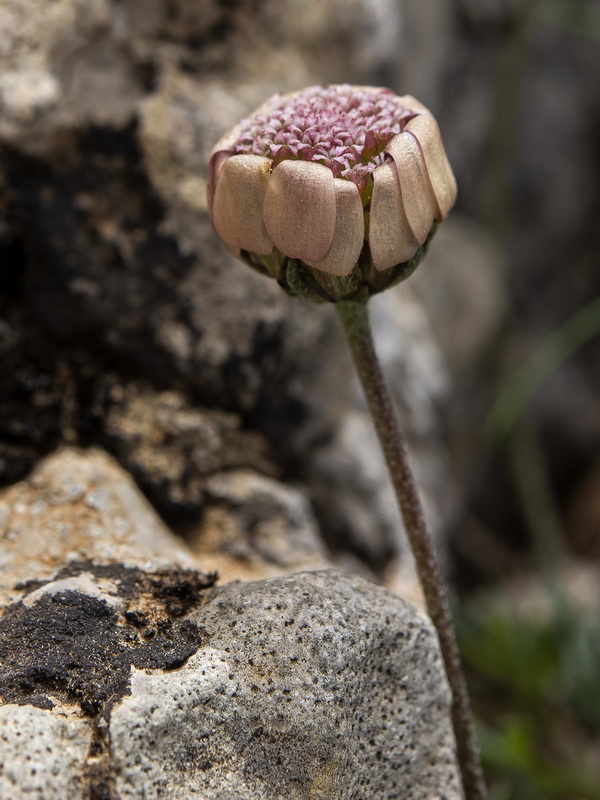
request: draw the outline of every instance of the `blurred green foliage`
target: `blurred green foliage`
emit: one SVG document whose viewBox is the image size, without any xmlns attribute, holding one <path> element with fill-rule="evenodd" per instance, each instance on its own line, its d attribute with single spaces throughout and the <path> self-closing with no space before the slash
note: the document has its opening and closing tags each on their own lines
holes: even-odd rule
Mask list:
<svg viewBox="0 0 600 800">
<path fill-rule="evenodd" d="M 600 800 L 600 609 L 576 607 L 567 600 L 559 579 L 569 551 L 561 511 L 553 488 L 531 403 L 562 364 L 600 334 L 600 299 L 596 295 L 555 329 L 547 332 L 521 364 L 502 369 L 498 393 L 480 430 L 482 446 L 490 451 L 503 448 L 524 530 L 530 534 L 529 553 L 536 565 L 530 582 L 541 583 L 543 613 L 513 602 L 510 577 L 492 597 L 465 597 L 456 615 L 459 643 L 467 670 L 484 766 L 490 790 L 489 800 Z M 495 115 L 481 195 L 486 220 L 504 244 L 508 263 L 517 221 L 514 215 L 514 182 L 509 178 L 515 162 L 516 138 L 530 64 L 535 52 L 531 42 L 549 27 L 573 36 L 600 41 L 600 6 L 596 0 L 521 0 L 514 4 L 513 25 L 496 57 L 496 79 L 491 88 Z M 513 322 L 504 352 L 520 352 L 521 329 Z"/>
<path fill-rule="evenodd" d="M 568 32 L 600 41 L 600 8 L 594 0 L 547 0 L 538 7 L 539 20 Z"/>
<path fill-rule="evenodd" d="M 600 800 L 600 614 L 573 609 L 559 599 L 554 601 L 543 619 L 520 615 L 510 610 L 484 610 L 478 602 L 463 606 L 456 615 L 460 645 L 469 674 L 476 715 L 487 722 L 478 726 L 479 740 L 490 787 L 490 800 Z"/>
<path fill-rule="evenodd" d="M 571 356 L 581 347 L 600 334 L 600 298 L 594 298 L 590 303 L 580 309 L 561 326 L 543 340 L 531 357 L 511 376 L 507 376 L 498 397 L 489 412 L 482 426 L 481 435 L 486 443 L 497 446 L 503 442 L 509 434 L 533 397 L 542 387 L 545 381 Z"/>
</svg>

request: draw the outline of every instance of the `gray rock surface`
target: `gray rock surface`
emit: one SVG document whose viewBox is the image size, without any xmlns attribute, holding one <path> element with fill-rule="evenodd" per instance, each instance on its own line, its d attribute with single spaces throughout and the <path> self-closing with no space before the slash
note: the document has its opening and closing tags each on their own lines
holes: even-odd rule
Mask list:
<svg viewBox="0 0 600 800">
<path fill-rule="evenodd" d="M 74 67 L 82 67 L 82 79 L 90 73 L 86 68 L 92 59 L 81 59 L 82 51 L 90 55 L 92 43 L 103 39 L 107 45 L 106 33 L 109 25 L 109 4 L 104 0 L 62 0 L 49 6 L 34 0 L 2 0 L 0 7 L 0 29 L 3 33 L 0 57 L 2 64 L 0 83 L 0 138 L 38 153 L 51 147 L 58 130 L 75 124 L 77 117 L 77 94 L 85 99 L 85 92 L 79 93 L 73 84 L 78 83 Z M 121 63 L 113 45 L 114 60 L 107 59 L 103 67 L 109 65 L 105 87 L 110 95 L 115 88 L 124 89 L 124 76 Z M 116 96 L 111 102 L 118 106 L 122 101 Z M 110 78 L 116 78 L 117 86 L 113 86 Z M 98 63 L 96 75 L 101 67 Z M 122 113 L 119 121 L 124 122 Z"/>
<path fill-rule="evenodd" d="M 458 397 L 466 416 L 451 422 L 460 453 L 473 449 L 466 420 L 480 419 L 490 399 L 476 388 L 488 379 L 487 343 L 510 323 L 504 291 L 497 291 L 500 272 L 516 305 L 515 319 L 530 325 L 533 340 L 523 349 L 510 343 L 507 360 L 519 360 L 598 290 L 595 269 L 565 269 L 564 258 L 586 265 L 597 251 L 593 173 L 596 141 L 595 43 L 592 38 L 570 35 L 541 3 L 530 26 L 523 27 L 521 4 L 492 0 L 484 5 L 470 0 L 442 8 L 436 0 L 372 0 L 193 2 L 186 0 L 0 0 L 0 293 L 0 484 L 18 481 L 42 457 L 65 441 L 112 447 L 106 424 L 113 389 L 128 395 L 130 384 L 145 380 L 155 393 L 176 392 L 185 407 L 222 409 L 275 445 L 273 460 L 283 473 L 306 479 L 316 445 L 343 440 L 335 424 L 356 409 L 333 401 L 347 390 L 337 334 L 328 311 L 296 305 L 231 259 L 210 230 L 205 211 L 206 156 L 219 134 L 271 93 L 315 82 L 348 81 L 383 84 L 415 94 L 436 111 L 459 182 L 462 211 L 502 231 L 515 222 L 513 252 L 494 253 L 473 226 L 444 226 L 415 282 L 430 271 L 431 280 L 420 296 L 433 316 L 433 328 L 452 367 L 468 367 L 472 381 Z M 598 426 L 583 424 L 575 392 L 544 392 L 543 425 L 551 436 L 558 423 L 573 454 L 574 469 L 584 473 L 598 445 Z M 378 563 L 398 540 L 388 518 L 370 507 L 377 519 L 367 548 L 361 515 L 345 514 L 330 537 Z M 186 510 L 201 515 L 202 480 L 193 474 L 157 481 L 142 460 L 137 476 L 163 514 L 181 496 Z M 417 466 L 446 526 L 449 477 L 432 474 L 444 467 L 444 445 L 438 440 L 433 473 L 427 447 L 415 450 Z M 592 346 L 571 369 L 585 396 L 585 418 L 593 418 L 598 359 Z M 339 495 L 331 494 L 332 502 L 318 510 L 323 527 L 337 515 Z M 119 456 L 130 470 L 135 442 L 122 442 Z M 552 479 L 561 480 L 563 457 L 551 456 Z M 480 467 L 466 463 L 460 478 L 464 485 Z M 368 485 L 354 476 L 358 496 L 369 496 Z M 514 210 L 505 179 L 514 173 Z M 331 463 L 348 460 L 343 451 L 328 453 Z M 511 36 L 529 43 L 522 55 Z"/>
<path fill-rule="evenodd" d="M 219 473 L 207 480 L 203 523 L 188 532 L 189 546 L 169 530 L 137 488 L 130 475 L 105 453 L 97 449 L 84 451 L 73 448 L 65 448 L 41 462 L 29 478 L 0 492 L 0 602 L 11 602 L 21 595 L 14 585 L 32 581 L 49 580 L 68 564 L 123 565 L 157 571 L 164 569 L 218 571 L 223 580 L 271 577 L 300 569 L 321 569 L 331 564 L 306 497 L 301 491 L 248 470 Z"/>
<path fill-rule="evenodd" d="M 18 800 L 74 800 L 86 797 L 86 762 L 92 741 L 93 732 L 89 722 L 76 713 L 53 714 L 48 711 L 29 704 L 23 705 L 8 704 L 0 706 L 0 797 Z"/>
<path fill-rule="evenodd" d="M 108 564 L 115 562 L 147 569 L 160 569 L 165 567 L 192 568 L 197 564 L 183 545 L 166 527 L 140 493 L 133 481 L 110 457 L 99 451 L 84 452 L 73 449 L 65 449 L 42 462 L 29 479 L 0 492 L 0 599 L 6 604 L 20 595 L 14 585 L 33 580 L 48 580 L 68 562 Z"/>
<path fill-rule="evenodd" d="M 201 536 L 191 540 L 194 552 L 175 539 L 138 491 L 129 475 L 104 453 L 67 448 L 44 460 L 27 480 L 0 492 L 0 753 L 0 795 L 20 800 L 81 800 L 93 796 L 151 800 L 159 797 L 267 800 L 286 797 L 347 799 L 460 797 L 448 705 L 449 697 L 435 635 L 427 618 L 411 604 L 365 580 L 322 568 L 329 563 L 306 499 L 299 491 L 247 470 L 216 473 L 206 481 L 207 512 Z M 215 586 L 214 566 L 226 576 L 241 575 L 249 582 Z M 280 574 L 304 566 L 312 570 L 260 581 L 251 578 Z"/>
<path fill-rule="evenodd" d="M 72 564 L 69 577 L 21 589 L 21 600 L 4 608 L 0 624 L 0 647 L 4 669 L 0 671 L 1 717 L 8 721 L 0 736 L 0 784 L 14 800 L 114 796 L 124 800 L 200 797 L 219 800 L 241 796 L 250 800 L 308 799 L 353 800 L 460 798 L 449 712 L 449 697 L 435 635 L 427 618 L 407 602 L 361 579 L 331 571 L 313 572 L 213 589 L 199 572 L 193 589 L 181 595 L 181 573 L 148 573 L 114 564 L 107 568 L 88 563 L 84 573 Z"/>
<path fill-rule="evenodd" d="M 243 579 L 275 576 L 300 569 L 321 568 L 331 565 L 331 555 L 327 551 L 320 534 L 319 528 L 305 493 L 301 490 L 247 470 L 234 470 L 210 476 L 205 485 L 206 506 L 200 526 L 190 529 L 187 539 L 189 545 L 200 561 L 208 559 L 211 567 L 229 578 Z"/>
<path fill-rule="evenodd" d="M 259 434 L 242 428 L 238 416 L 221 410 L 200 408 L 190 403 L 178 392 L 156 392 L 147 387 L 130 386 L 112 391 L 112 402 L 105 419 L 107 444 L 119 461 L 136 479 L 146 493 L 165 515 L 170 516 L 186 514 L 190 517 L 197 516 L 207 501 L 207 482 L 211 476 L 224 471 L 246 469 L 274 476 L 275 471 L 266 442 Z"/>
<path fill-rule="evenodd" d="M 506 266 L 497 240 L 484 227 L 455 213 L 437 232 L 432 242 L 424 268 L 416 271 L 409 284 L 425 311 L 434 336 L 451 370 L 461 376 L 467 374 L 481 363 L 487 351 L 498 336 L 508 310 L 508 300 L 506 288 Z"/>
</svg>

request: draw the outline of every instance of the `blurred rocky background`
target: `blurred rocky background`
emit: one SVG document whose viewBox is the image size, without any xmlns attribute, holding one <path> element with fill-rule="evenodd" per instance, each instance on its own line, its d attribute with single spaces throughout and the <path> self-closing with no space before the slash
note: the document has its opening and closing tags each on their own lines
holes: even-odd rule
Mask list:
<svg viewBox="0 0 600 800">
<path fill-rule="evenodd" d="M 212 145 L 229 126 L 273 93 L 316 83 L 372 83 L 417 96 L 436 113 L 459 184 L 458 207 L 439 231 L 426 261 L 412 280 L 372 302 L 377 342 L 409 439 L 431 522 L 455 595 L 461 639 L 480 725 L 481 744 L 494 800 L 587 800 L 600 797 L 596 754 L 600 741 L 600 402 L 600 95 L 600 5 L 590 0 L 165 0 L 0 0 L 0 485 L 0 535 L 13 542 L 21 518 L 37 506 L 27 478 L 46 456 L 65 447 L 101 448 L 132 476 L 166 524 L 205 570 L 218 569 L 223 580 L 273 577 L 297 569 L 335 565 L 420 600 L 380 455 L 331 308 L 302 305 L 231 259 L 208 226 L 205 201 L 206 160 Z M 44 464 L 61 470 L 62 457 Z"/>
</svg>

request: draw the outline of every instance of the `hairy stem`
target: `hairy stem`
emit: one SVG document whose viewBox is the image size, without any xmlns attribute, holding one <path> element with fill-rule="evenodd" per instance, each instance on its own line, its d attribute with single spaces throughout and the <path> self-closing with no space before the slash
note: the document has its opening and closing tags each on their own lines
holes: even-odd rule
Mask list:
<svg viewBox="0 0 600 800">
<path fill-rule="evenodd" d="M 466 800 L 485 800 L 486 791 L 477 750 L 469 698 L 461 663 L 445 586 L 431 538 L 427 530 L 423 512 L 408 459 L 407 449 L 397 421 L 374 348 L 366 303 L 338 302 L 336 306 L 347 337 L 394 486 L 409 541 L 415 558 L 418 574 L 424 593 L 428 612 L 436 628 L 447 675 L 452 694 L 452 716 L 457 746 L 457 752 Z"/>
</svg>

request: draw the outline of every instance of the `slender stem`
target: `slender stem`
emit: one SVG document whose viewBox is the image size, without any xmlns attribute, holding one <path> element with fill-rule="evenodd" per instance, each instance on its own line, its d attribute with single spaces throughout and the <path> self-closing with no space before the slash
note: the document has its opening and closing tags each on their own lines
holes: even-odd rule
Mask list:
<svg viewBox="0 0 600 800">
<path fill-rule="evenodd" d="M 477 749 L 468 693 L 461 663 L 444 582 L 432 542 L 427 530 L 423 512 L 408 459 L 407 449 L 396 418 L 374 348 L 366 304 L 340 301 L 336 306 L 345 331 L 389 469 L 424 593 L 428 612 L 436 628 L 447 675 L 452 694 L 452 716 L 459 762 L 466 800 L 484 800 L 486 792 Z"/>
</svg>

